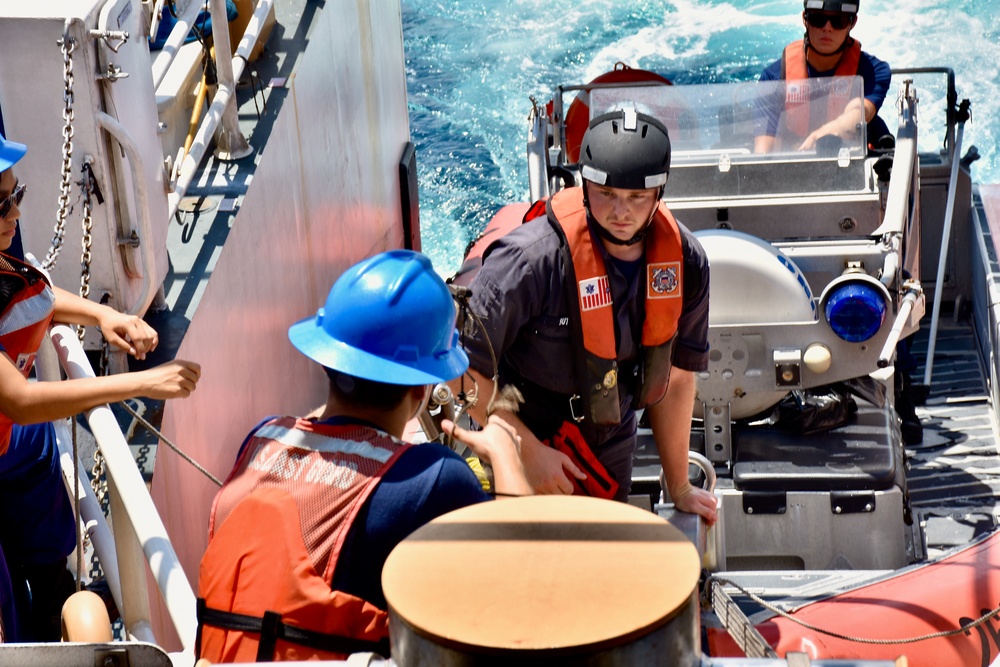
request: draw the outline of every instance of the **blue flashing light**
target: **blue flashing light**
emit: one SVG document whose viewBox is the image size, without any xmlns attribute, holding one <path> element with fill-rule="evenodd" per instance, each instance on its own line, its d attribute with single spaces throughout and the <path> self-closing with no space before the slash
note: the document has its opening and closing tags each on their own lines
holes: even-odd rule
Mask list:
<svg viewBox="0 0 1000 667">
<path fill-rule="evenodd" d="M 862 342 L 870 339 L 878 332 L 885 318 L 886 306 L 883 295 L 874 287 L 860 283 L 849 283 L 838 288 L 826 299 L 825 314 L 828 322 L 835 333 L 844 340 L 850 342 Z"/>
</svg>

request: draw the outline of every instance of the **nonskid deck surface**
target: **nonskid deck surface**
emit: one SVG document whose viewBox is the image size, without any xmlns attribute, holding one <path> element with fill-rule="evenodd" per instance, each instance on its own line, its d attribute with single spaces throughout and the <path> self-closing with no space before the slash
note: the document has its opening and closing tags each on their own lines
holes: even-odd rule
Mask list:
<svg viewBox="0 0 1000 667">
<path fill-rule="evenodd" d="M 916 408 L 923 427 L 923 442 L 906 446 L 909 465 L 908 479 L 911 501 L 916 517 L 924 522 L 929 558 L 951 547 L 965 544 L 995 527 L 1000 506 L 1000 450 L 985 376 L 970 325 L 944 320 L 939 325 L 929 393 L 925 404 Z M 912 351 L 920 365 L 913 378 L 918 382 L 923 379 L 927 345 L 926 330 L 916 336 Z"/>
</svg>

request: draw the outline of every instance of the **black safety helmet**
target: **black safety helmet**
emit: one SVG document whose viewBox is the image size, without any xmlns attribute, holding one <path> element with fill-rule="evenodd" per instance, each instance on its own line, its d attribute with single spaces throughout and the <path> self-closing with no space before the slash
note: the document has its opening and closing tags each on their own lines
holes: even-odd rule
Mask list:
<svg viewBox="0 0 1000 667">
<path fill-rule="evenodd" d="M 653 117 L 630 108 L 617 110 L 593 118 L 583 138 L 580 153 L 581 176 L 585 179 L 603 186 L 626 189 L 636 189 L 661 188 L 665 185 L 669 171 L 671 152 L 669 136 L 666 127 Z"/>
<path fill-rule="evenodd" d="M 804 0 L 804 11 L 818 11 L 837 12 L 857 15 L 858 13 L 860 0 Z"/>
</svg>

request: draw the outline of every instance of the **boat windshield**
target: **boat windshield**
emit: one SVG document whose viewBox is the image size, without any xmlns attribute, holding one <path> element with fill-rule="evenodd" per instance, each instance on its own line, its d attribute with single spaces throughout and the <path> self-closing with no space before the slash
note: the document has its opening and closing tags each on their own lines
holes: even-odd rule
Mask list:
<svg viewBox="0 0 1000 667">
<path fill-rule="evenodd" d="M 641 86 L 594 88 L 590 93 L 592 117 L 614 108 L 630 106 L 660 119 L 668 129 L 672 146 L 671 172 L 665 194 L 666 199 L 757 196 L 863 191 L 869 187 L 863 164 L 867 155 L 863 100 L 863 80 L 859 76 L 814 78 L 805 80 L 670 86 Z M 839 132 L 816 131 L 835 124 Z"/>
</svg>

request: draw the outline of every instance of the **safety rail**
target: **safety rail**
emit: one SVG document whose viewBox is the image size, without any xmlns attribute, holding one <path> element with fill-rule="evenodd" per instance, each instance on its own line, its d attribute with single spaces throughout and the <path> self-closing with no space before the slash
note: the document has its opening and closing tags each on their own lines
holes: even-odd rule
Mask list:
<svg viewBox="0 0 1000 667">
<path fill-rule="evenodd" d="M 204 0 L 189 0 L 184 10 L 176 17 L 176 21 L 164 45 L 152 63 L 152 70 L 154 91 L 162 83 L 180 48 L 184 43 L 195 21 L 205 5 Z M 158 29 L 158 21 L 155 15 L 150 28 L 151 34 L 155 36 L 154 29 Z M 154 8 L 154 13 L 158 8 L 162 8 L 164 3 L 158 2 Z"/>
<path fill-rule="evenodd" d="M 193 656 L 197 628 L 195 594 L 183 570 L 116 418 L 107 404 L 90 409 L 84 414 L 104 459 L 113 534 L 84 473 L 73 483 L 73 448 L 69 425 L 64 421 L 56 423 L 62 464 L 70 493 L 80 499 L 81 521 L 91 540 L 122 618 L 127 637 L 136 641 L 156 643 L 152 630 L 146 582 L 146 567 L 151 571 L 183 648 L 183 654 Z M 70 379 L 93 378 L 95 374 L 74 330 L 65 325 L 54 325 L 50 331 L 51 347 L 43 345 L 35 368 L 39 381 L 60 381 L 60 364 Z"/>
<path fill-rule="evenodd" d="M 919 175 L 917 117 L 917 102 L 916 91 L 911 81 L 906 81 L 900 92 L 898 103 L 899 109 L 899 127 L 897 132 L 892 171 L 886 201 L 885 211 L 881 225 L 873 232 L 873 236 L 895 236 L 906 235 L 913 230 L 913 225 L 919 218 L 919 203 L 913 201 L 914 188 L 919 181 Z"/>
<path fill-rule="evenodd" d="M 168 198 L 168 208 L 169 218 L 173 216 L 192 181 L 217 129 L 221 124 L 223 135 L 230 137 L 240 137 L 235 105 L 231 104 L 235 97 L 235 83 L 242 75 L 249 57 L 263 29 L 267 16 L 274 4 L 274 0 L 260 0 L 239 44 L 235 54 L 231 55 L 229 47 L 228 26 L 225 20 L 225 0 L 210 0 L 214 31 L 219 26 L 215 34 L 216 51 L 215 55 L 218 78 L 218 87 L 211 105 L 196 134 L 190 150 L 176 167 L 177 179 Z M 230 148 L 234 159 L 244 156 Z"/>
<path fill-rule="evenodd" d="M 138 216 L 140 228 L 139 238 L 149 240 L 153 239 L 152 226 L 149 213 L 149 201 L 148 184 L 142 176 L 145 172 L 142 154 L 132 137 L 116 118 L 98 110 L 94 115 L 99 127 L 110 135 L 119 145 L 128 157 L 128 161 L 132 174 L 133 195 L 137 210 L 143 213 Z M 148 241 L 139 244 L 142 270 L 142 285 L 139 297 L 125 310 L 128 314 L 142 315 L 147 305 L 152 299 L 152 295 L 158 287 L 152 284 L 153 267 L 155 263 L 153 243 Z M 124 245 L 128 238 L 125 234 L 118 242 Z"/>
</svg>

